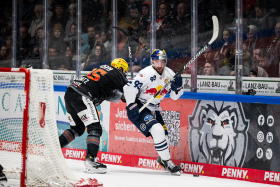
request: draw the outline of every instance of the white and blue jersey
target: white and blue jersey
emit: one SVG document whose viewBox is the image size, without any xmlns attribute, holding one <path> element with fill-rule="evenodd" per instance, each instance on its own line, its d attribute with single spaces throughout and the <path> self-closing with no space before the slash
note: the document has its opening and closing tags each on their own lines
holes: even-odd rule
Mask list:
<svg viewBox="0 0 280 187">
<path fill-rule="evenodd" d="M 154 69 L 152 65 L 149 66 L 141 70 L 134 79 L 129 81 L 124 87 L 124 94 L 126 101 L 127 105 L 136 101 L 136 97 L 142 104 L 144 104 L 156 94 L 175 74 L 170 68 L 166 67 L 164 69 L 162 74 L 161 75 Z M 170 91 L 171 87 L 170 85 L 167 87 L 154 99 L 152 101 L 147 107 L 149 110 L 154 111 L 160 111 L 162 110 L 159 104 L 163 99 L 168 92 L 173 100 L 177 100 L 183 93 L 183 89 L 182 89 L 177 93 L 171 90 Z"/>
</svg>

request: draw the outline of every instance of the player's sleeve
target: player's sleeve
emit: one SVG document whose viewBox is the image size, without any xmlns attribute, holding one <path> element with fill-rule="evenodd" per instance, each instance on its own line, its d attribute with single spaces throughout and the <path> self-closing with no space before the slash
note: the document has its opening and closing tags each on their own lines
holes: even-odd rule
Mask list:
<svg viewBox="0 0 280 187">
<path fill-rule="evenodd" d="M 129 81 L 123 88 L 124 92 L 124 96 L 126 100 L 127 105 L 128 105 L 135 102 L 137 94 L 138 94 L 140 90 L 145 84 L 145 78 L 143 77 L 138 76 L 139 74 L 134 78 L 134 79 Z"/>
</svg>

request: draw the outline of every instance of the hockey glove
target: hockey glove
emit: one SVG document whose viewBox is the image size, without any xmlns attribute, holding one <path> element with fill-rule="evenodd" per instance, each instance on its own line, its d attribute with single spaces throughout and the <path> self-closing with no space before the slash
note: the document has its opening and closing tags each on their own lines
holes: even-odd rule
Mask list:
<svg viewBox="0 0 280 187">
<path fill-rule="evenodd" d="M 182 88 L 182 79 L 181 75 L 177 77 L 176 76 L 175 81 L 174 80 L 171 84 L 171 90 L 176 92 L 176 93 L 180 91 Z"/>
<path fill-rule="evenodd" d="M 128 117 L 135 121 L 138 121 L 140 119 L 139 108 L 137 104 L 138 103 L 133 103 L 129 104 L 126 108 Z"/>
</svg>

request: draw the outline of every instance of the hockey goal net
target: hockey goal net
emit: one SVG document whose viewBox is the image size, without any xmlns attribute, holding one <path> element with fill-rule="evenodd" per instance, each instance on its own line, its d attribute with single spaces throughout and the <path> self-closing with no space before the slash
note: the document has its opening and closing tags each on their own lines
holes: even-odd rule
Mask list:
<svg viewBox="0 0 280 187">
<path fill-rule="evenodd" d="M 8 179 L 13 178 L 20 179 L 20 186 L 84 186 L 80 184 L 86 181 L 77 177 L 69 168 L 62 154 L 59 142 L 54 105 L 53 74 L 51 70 L 29 70 L 21 68 L 0 68 L 0 163 L 3 167 Z"/>
</svg>

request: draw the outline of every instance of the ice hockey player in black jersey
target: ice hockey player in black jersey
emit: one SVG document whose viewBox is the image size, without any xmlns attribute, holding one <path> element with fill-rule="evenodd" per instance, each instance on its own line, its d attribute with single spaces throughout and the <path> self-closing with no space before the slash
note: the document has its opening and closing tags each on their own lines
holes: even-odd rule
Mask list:
<svg viewBox="0 0 280 187">
<path fill-rule="evenodd" d="M 7 179 L 4 173 L 3 172 L 3 168 L 1 164 L 0 165 L 0 187 L 9 187 L 7 183 Z"/>
<path fill-rule="evenodd" d="M 120 100 L 123 92 L 123 86 L 128 82 L 124 73 L 127 73 L 129 68 L 127 62 L 121 58 L 116 58 L 111 63 L 111 65 L 102 65 L 98 68 L 93 69 L 87 76 L 82 76 L 74 80 L 72 84 L 68 86 L 64 98 L 68 117 L 70 124 L 70 128 L 64 131 L 59 138 L 61 147 L 62 148 L 78 137 L 82 135 L 87 127 L 88 136 L 86 141 L 87 145 L 87 153 L 85 163 L 85 171 L 91 173 L 106 173 L 107 166 L 96 161 L 99 145 L 100 138 L 102 134 L 102 129 L 98 113 L 96 106 L 100 105 L 104 100 L 111 101 Z"/>
</svg>

